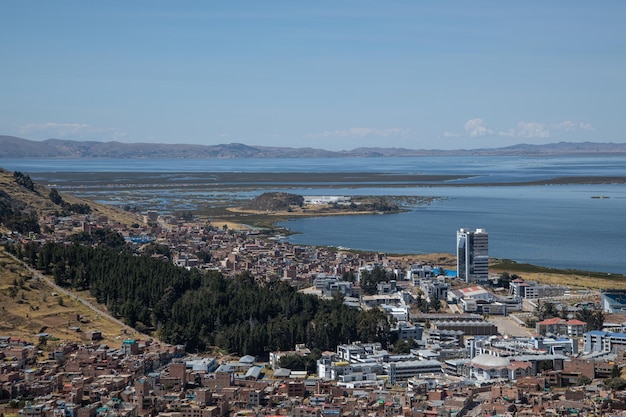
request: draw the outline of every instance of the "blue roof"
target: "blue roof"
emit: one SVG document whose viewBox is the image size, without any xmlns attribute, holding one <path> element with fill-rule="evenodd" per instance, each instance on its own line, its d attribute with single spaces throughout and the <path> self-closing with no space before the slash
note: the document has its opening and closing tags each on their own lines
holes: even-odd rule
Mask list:
<svg viewBox="0 0 626 417">
<path fill-rule="evenodd" d="M 612 304 L 616 304 L 625 305 L 626 303 L 626 293 L 622 292 L 605 292 L 601 294 L 605 299 L 610 299 L 612 303 Z"/>
<path fill-rule="evenodd" d="M 626 333 L 619 333 L 607 332 L 607 335 L 611 337 L 622 338 L 626 338 Z"/>
<path fill-rule="evenodd" d="M 597 330 L 591 330 L 593 331 L 586 332 L 585 335 L 590 334 L 588 335 L 597 336 L 606 336 L 616 338 L 622 338 L 626 339 L 626 333 L 619 333 L 609 332 Z"/>
<path fill-rule="evenodd" d="M 217 368 L 216 372 L 227 372 L 232 373 L 234 372 L 234 368 L 231 365 L 227 364 L 222 364 Z"/>
<path fill-rule="evenodd" d="M 586 332 L 585 335 L 587 334 L 594 335 L 602 336 L 608 333 L 608 332 L 603 331 L 599 330 L 591 330 L 593 331 Z"/>
<path fill-rule="evenodd" d="M 259 378 L 261 374 L 261 369 L 263 369 L 259 366 L 254 366 L 249 369 L 248 370 L 245 375 L 246 378 L 251 377 L 256 378 L 254 379 L 259 379 Z"/>
<path fill-rule="evenodd" d="M 255 361 L 255 357 L 251 355 L 246 355 L 242 357 L 239 360 L 240 363 L 253 364 Z"/>
</svg>

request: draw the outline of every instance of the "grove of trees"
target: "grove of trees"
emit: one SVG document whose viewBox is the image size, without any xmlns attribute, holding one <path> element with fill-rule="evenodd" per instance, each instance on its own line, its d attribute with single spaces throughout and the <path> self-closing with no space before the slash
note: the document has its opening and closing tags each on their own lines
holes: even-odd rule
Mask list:
<svg viewBox="0 0 626 417">
<path fill-rule="evenodd" d="M 377 287 L 378 283 L 383 282 L 389 282 L 392 278 L 391 274 L 380 267 L 380 266 L 376 265 L 371 271 L 367 270 L 361 271 L 360 286 L 362 290 L 365 295 L 374 295 L 377 291 Z"/>
<path fill-rule="evenodd" d="M 10 230 L 25 234 L 29 232 L 40 232 L 39 220 L 37 214 L 23 204 L 19 205 L 14 203 L 9 195 L 0 189 L 0 223 Z"/>
<path fill-rule="evenodd" d="M 203 351 L 215 346 L 232 353 L 262 355 L 269 351 L 293 349 L 295 343 L 305 343 L 312 349 L 328 350 L 348 341 L 380 342 L 385 346 L 393 342 L 390 338 L 390 322 L 386 315 L 378 309 L 362 311 L 344 305 L 341 299 L 323 300 L 315 296 L 300 293 L 286 282 L 275 280 L 261 284 L 245 273 L 235 278 L 226 278 L 216 271 L 204 272 L 180 268 L 161 260 L 126 252 L 111 235 L 104 232 L 101 241 L 110 243 L 93 246 L 94 241 L 83 236 L 75 241 L 89 241 L 90 246 L 78 244 L 67 245 L 54 243 L 17 245 L 8 245 L 7 249 L 42 272 L 53 276 L 58 285 L 79 290 L 89 290 L 99 302 L 107 305 L 111 313 L 139 330 L 151 332 L 168 343 L 185 344 L 188 351 Z"/>
</svg>

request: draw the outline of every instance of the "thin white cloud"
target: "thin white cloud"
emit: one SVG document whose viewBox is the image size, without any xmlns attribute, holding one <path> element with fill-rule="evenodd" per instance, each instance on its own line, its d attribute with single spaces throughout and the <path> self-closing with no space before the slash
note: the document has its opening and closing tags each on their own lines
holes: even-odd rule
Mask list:
<svg viewBox="0 0 626 417">
<path fill-rule="evenodd" d="M 570 121 L 565 121 L 559 123 L 553 124 L 556 129 L 567 131 L 583 130 L 590 131 L 596 131 L 590 123 Z"/>
<path fill-rule="evenodd" d="M 465 132 L 471 137 L 477 137 L 493 135 L 502 137 L 519 138 L 547 138 L 555 136 L 555 134 L 562 132 L 589 131 L 595 131 L 594 127 L 589 123 L 572 121 L 567 121 L 552 123 L 530 122 L 519 122 L 515 127 L 504 130 L 495 131 L 487 127 L 482 118 L 475 118 L 467 121 L 464 125 Z M 448 132 L 444 132 L 443 136 L 447 138 L 456 136 Z"/>
<path fill-rule="evenodd" d="M 498 131 L 497 134 L 498 136 L 507 137 L 516 137 L 517 135 L 516 130 L 512 128 L 509 129 L 505 131 Z"/>
<path fill-rule="evenodd" d="M 517 124 L 517 128 L 515 136 L 522 138 L 546 138 L 550 137 L 550 130 L 546 128 L 543 123 L 531 122 L 520 122 Z"/>
<path fill-rule="evenodd" d="M 455 138 L 460 137 L 460 134 L 450 132 L 446 131 L 443 133 L 443 137 L 446 138 Z"/>
<path fill-rule="evenodd" d="M 45 132 L 53 132 L 59 135 L 64 136 L 70 134 L 75 134 L 90 128 L 90 126 L 86 124 L 74 123 L 66 123 L 48 122 L 46 123 L 30 123 L 20 126 L 19 131 L 22 134 L 29 134 Z"/>
<path fill-rule="evenodd" d="M 494 134 L 492 130 L 485 127 L 483 119 L 479 118 L 475 118 L 467 121 L 464 126 L 465 130 L 469 135 L 471 137 L 476 137 Z"/>
<path fill-rule="evenodd" d="M 94 138 L 100 140 L 116 140 L 125 138 L 128 134 L 122 130 L 114 128 L 99 128 L 83 123 L 66 123 L 54 122 L 36 123 L 32 122 L 19 126 L 17 130 L 20 135 L 29 136 L 31 135 L 41 137 L 63 139 L 81 139 Z"/>
<path fill-rule="evenodd" d="M 405 136 L 409 133 L 409 129 L 399 128 L 392 128 L 380 129 L 374 128 L 355 127 L 344 130 L 325 131 L 320 133 L 310 134 L 306 137 L 313 138 L 359 138 L 371 136 L 384 137 L 400 137 Z"/>
</svg>

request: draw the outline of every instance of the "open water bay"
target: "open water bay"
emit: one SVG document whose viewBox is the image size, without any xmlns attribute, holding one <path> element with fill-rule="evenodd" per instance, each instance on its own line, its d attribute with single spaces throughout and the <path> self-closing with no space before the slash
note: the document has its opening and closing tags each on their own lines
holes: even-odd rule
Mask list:
<svg viewBox="0 0 626 417">
<path fill-rule="evenodd" d="M 592 186 L 552 185 L 548 186 L 535 186 L 444 188 L 438 187 L 394 190 L 398 192 L 443 197 L 427 206 L 415 208 L 408 212 L 392 215 L 373 215 L 296 219 L 281 224 L 297 234 L 290 236 L 291 242 L 304 244 L 343 246 L 357 249 L 395 253 L 427 253 L 436 252 L 455 253 L 456 230 L 462 227 L 484 228 L 489 232 L 489 256 L 552 267 L 626 274 L 626 190 L 624 185 L 598 185 Z M 593 195 L 610 196 L 605 199 L 594 199 Z"/>
<path fill-rule="evenodd" d="M 451 156 L 392 158 L 242 159 L 99 159 L 95 160 L 25 159 L 0 160 L 0 167 L 25 172 L 43 183 L 70 184 L 77 195 L 81 195 L 81 182 L 86 184 L 90 177 L 84 173 L 125 173 L 131 176 L 142 175 L 164 185 L 162 193 L 152 187 L 144 192 L 146 201 L 152 201 L 158 193 L 160 199 L 210 199 L 216 196 L 207 182 L 207 192 L 186 196 L 187 189 L 175 187 L 175 178 L 188 178 L 183 173 L 235 172 L 266 173 L 295 172 L 363 172 L 396 174 L 463 175 L 468 177 L 418 186 L 407 185 L 394 187 L 372 184 L 357 187 L 336 185 L 333 189 L 321 188 L 315 184 L 277 184 L 257 190 L 227 191 L 234 198 L 249 198 L 267 191 L 283 191 L 305 195 L 384 195 L 441 197 L 428 205 L 410 207 L 407 212 L 390 215 L 367 215 L 296 219 L 281 224 L 294 232 L 288 239 L 297 244 L 341 246 L 355 249 L 393 253 L 410 253 L 455 252 L 456 229 L 463 227 L 487 229 L 491 256 L 544 266 L 626 274 L 626 184 L 609 180 L 594 184 L 559 183 L 556 179 L 563 177 L 605 177 L 626 175 L 626 156 L 604 156 L 556 157 L 486 156 L 475 157 Z M 120 189 L 104 187 L 95 194 L 84 194 L 99 201 L 119 205 Z M 550 185 L 511 185 L 537 180 L 556 180 Z"/>
</svg>

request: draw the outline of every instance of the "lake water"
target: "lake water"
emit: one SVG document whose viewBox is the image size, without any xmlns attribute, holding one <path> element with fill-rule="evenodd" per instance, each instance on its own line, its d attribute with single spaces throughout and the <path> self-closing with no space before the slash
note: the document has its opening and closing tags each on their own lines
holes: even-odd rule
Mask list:
<svg viewBox="0 0 626 417">
<path fill-rule="evenodd" d="M 391 215 L 342 216 L 291 220 L 282 224 L 297 233 L 289 239 L 299 244 L 343 246 L 355 249 L 399 253 L 455 252 L 456 230 L 462 227 L 483 228 L 488 231 L 490 256 L 547 266 L 626 274 L 626 184 L 511 186 L 485 186 L 484 183 L 508 183 L 568 176 L 626 176 L 626 156 L 525 157 L 474 157 L 448 156 L 399 158 L 230 159 L 127 159 L 123 160 L 105 159 L 90 160 L 22 159 L 0 160 L 0 167 L 29 173 L 36 180 L 53 181 L 57 172 L 142 172 L 163 174 L 185 172 L 383 172 L 403 174 L 446 174 L 471 175 L 470 178 L 422 187 L 397 187 L 341 188 L 323 191 L 312 187 L 284 190 L 305 195 L 318 194 L 349 195 L 396 195 L 444 197 L 427 206 L 414 207 L 408 212 Z M 255 192 L 247 192 L 246 196 L 253 196 Z M 593 196 L 609 197 L 600 199 Z"/>
</svg>

